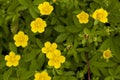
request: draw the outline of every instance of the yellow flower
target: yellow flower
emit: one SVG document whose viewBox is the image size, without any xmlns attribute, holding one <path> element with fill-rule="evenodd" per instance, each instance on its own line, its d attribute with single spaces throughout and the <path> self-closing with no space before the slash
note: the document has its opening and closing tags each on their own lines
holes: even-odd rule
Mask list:
<svg viewBox="0 0 120 80">
<path fill-rule="evenodd" d="M 52 43 L 52 44 L 48 41 L 46 42 L 45 42 L 44 46 L 46 46 L 42 48 L 42 52 L 46 54 L 51 53 L 55 52 L 53 51 L 56 50 L 57 46 L 57 44 L 56 43 Z"/>
<path fill-rule="evenodd" d="M 102 8 L 96 10 L 95 11 L 92 15 L 92 17 L 96 20 L 98 20 L 104 23 L 108 22 L 107 15 L 108 17 L 108 12 Z"/>
<path fill-rule="evenodd" d="M 111 51 L 108 49 L 103 52 L 103 57 L 104 59 L 108 59 L 112 57 Z"/>
<path fill-rule="evenodd" d="M 49 2 L 44 2 L 43 4 L 39 4 L 38 8 L 40 11 L 41 15 L 50 15 L 54 8 L 53 9 L 53 5 L 52 7 Z"/>
<path fill-rule="evenodd" d="M 37 72 L 34 76 L 35 76 L 35 79 L 33 80 L 51 80 L 51 78 L 46 71 L 42 71 L 44 72 L 39 73 L 41 72 Z"/>
<path fill-rule="evenodd" d="M 21 59 L 20 55 L 15 55 L 15 53 L 11 51 L 12 52 L 8 53 L 10 54 L 5 56 L 5 60 L 7 61 L 6 65 L 9 67 L 13 66 L 17 66 L 19 63 L 20 57 Z"/>
<path fill-rule="evenodd" d="M 47 56 L 49 59 L 48 64 L 49 66 L 53 66 L 57 69 L 61 67 L 61 63 L 64 63 L 65 61 L 65 57 L 61 55 L 61 52 L 60 51 L 56 49 L 54 52 L 55 53 L 48 54 Z"/>
<path fill-rule="evenodd" d="M 13 38 L 15 40 L 15 44 L 18 48 L 19 46 L 26 47 L 27 46 L 28 36 L 24 34 L 24 32 L 23 31 L 19 31 L 17 35 L 16 33 Z"/>
<path fill-rule="evenodd" d="M 53 0 L 54 4 L 56 1 L 57 0 Z"/>
<path fill-rule="evenodd" d="M 88 23 L 89 19 L 88 21 L 89 16 L 86 12 L 82 11 L 82 12 L 76 15 L 79 20 L 80 23 L 86 23 L 84 24 Z"/>
<path fill-rule="evenodd" d="M 31 22 L 31 31 L 35 33 L 38 32 L 40 33 L 44 32 L 45 29 L 44 29 L 47 25 L 45 21 L 44 20 L 40 18 L 36 18 L 35 20 Z"/>
</svg>

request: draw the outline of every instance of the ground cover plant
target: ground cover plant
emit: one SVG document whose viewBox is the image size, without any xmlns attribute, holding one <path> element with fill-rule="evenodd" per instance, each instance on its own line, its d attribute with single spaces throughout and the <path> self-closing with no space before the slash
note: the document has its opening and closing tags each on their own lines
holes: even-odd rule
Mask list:
<svg viewBox="0 0 120 80">
<path fill-rule="evenodd" d="M 120 80 L 120 42 L 119 44 L 120 38 L 120 0 L 0 0 L 0 80 L 69 80 Z"/>
</svg>

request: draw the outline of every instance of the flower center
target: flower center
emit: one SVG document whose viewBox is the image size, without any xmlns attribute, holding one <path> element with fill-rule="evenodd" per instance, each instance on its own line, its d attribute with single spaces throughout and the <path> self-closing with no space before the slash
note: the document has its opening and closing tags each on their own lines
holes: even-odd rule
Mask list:
<svg viewBox="0 0 120 80">
<path fill-rule="evenodd" d="M 97 14 L 97 18 L 99 19 L 103 18 L 103 17 L 102 13 L 98 13 L 100 14 Z"/>
<path fill-rule="evenodd" d="M 18 41 L 21 42 L 25 41 L 24 40 L 23 36 L 22 38 L 21 36 Z"/>
<path fill-rule="evenodd" d="M 108 52 L 106 52 L 105 55 L 106 57 L 110 57 L 110 53 Z"/>
</svg>

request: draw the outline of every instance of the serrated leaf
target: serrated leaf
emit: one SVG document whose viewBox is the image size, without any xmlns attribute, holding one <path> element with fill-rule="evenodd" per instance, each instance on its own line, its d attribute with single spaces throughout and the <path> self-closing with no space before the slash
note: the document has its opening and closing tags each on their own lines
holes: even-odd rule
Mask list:
<svg viewBox="0 0 120 80">
<path fill-rule="evenodd" d="M 53 28 L 58 32 L 65 32 L 66 30 L 65 26 L 61 25 L 58 25 Z"/>
<path fill-rule="evenodd" d="M 65 41 L 67 39 L 68 35 L 67 33 L 60 33 L 62 34 L 58 35 L 55 41 L 59 43 Z"/>
<path fill-rule="evenodd" d="M 5 71 L 3 75 L 3 80 L 9 80 L 9 78 L 12 72 L 12 68 L 9 68 L 9 70 Z"/>
</svg>

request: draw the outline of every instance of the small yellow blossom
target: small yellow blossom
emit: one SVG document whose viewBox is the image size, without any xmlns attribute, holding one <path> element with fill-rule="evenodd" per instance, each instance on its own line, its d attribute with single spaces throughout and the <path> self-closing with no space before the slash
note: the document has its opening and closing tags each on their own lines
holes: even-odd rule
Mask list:
<svg viewBox="0 0 120 80">
<path fill-rule="evenodd" d="M 100 21 L 104 23 L 108 22 L 107 15 L 108 17 L 108 12 L 102 8 L 96 10 L 95 11 L 92 15 L 92 17 L 96 20 Z"/>
<path fill-rule="evenodd" d="M 15 44 L 17 47 L 22 46 L 22 47 L 26 47 L 28 43 L 27 44 L 28 38 L 28 36 L 24 34 L 24 32 L 23 31 L 19 31 L 17 35 L 16 33 L 13 38 L 15 40 Z"/>
<path fill-rule="evenodd" d="M 53 51 L 56 50 L 57 46 L 57 44 L 56 43 L 52 43 L 52 44 L 48 41 L 46 42 L 45 42 L 44 46 L 46 46 L 42 48 L 42 52 L 46 54 L 51 53 L 55 52 Z"/>
<path fill-rule="evenodd" d="M 14 66 L 18 66 L 20 58 L 21 58 L 20 55 L 15 55 L 15 53 L 11 51 L 8 56 L 7 54 L 5 57 L 6 62 L 7 60 L 6 65 L 9 67 Z"/>
<path fill-rule="evenodd" d="M 104 59 L 108 59 L 112 57 L 111 51 L 108 49 L 103 52 L 103 57 Z"/>
<path fill-rule="evenodd" d="M 42 33 L 44 32 L 46 25 L 47 27 L 46 21 L 44 21 L 44 20 L 40 18 L 36 18 L 35 20 L 31 22 L 31 31 L 35 33 L 37 32 Z"/>
<path fill-rule="evenodd" d="M 64 63 L 65 61 L 65 57 L 61 55 L 61 52 L 60 51 L 56 49 L 54 52 L 55 53 L 48 54 L 47 56 L 49 59 L 48 64 L 49 66 L 53 66 L 57 69 L 61 67 L 61 63 Z"/>
<path fill-rule="evenodd" d="M 54 8 L 53 9 L 53 5 L 52 7 L 49 2 L 44 2 L 43 4 L 39 4 L 38 8 L 40 11 L 41 15 L 50 15 L 52 12 Z"/>
<path fill-rule="evenodd" d="M 56 1 L 57 0 L 53 0 L 54 4 Z"/>
<path fill-rule="evenodd" d="M 76 15 L 79 20 L 80 23 L 86 23 L 84 24 L 88 23 L 89 19 L 88 21 L 89 16 L 86 12 L 82 11 L 82 12 Z"/>
<path fill-rule="evenodd" d="M 37 72 L 34 76 L 35 76 L 35 79 L 33 80 L 51 80 L 51 78 L 46 71 L 42 71 L 44 72 L 39 73 L 41 72 Z"/>
</svg>

